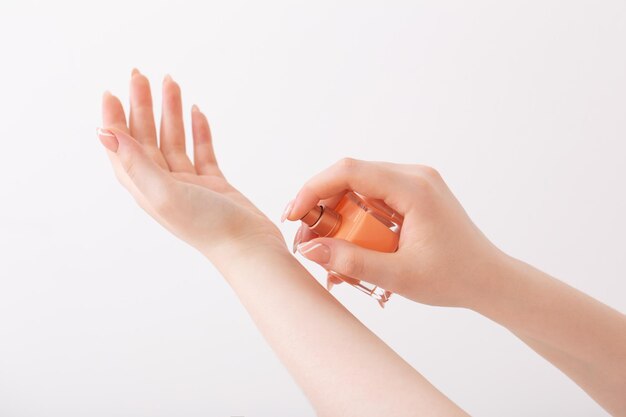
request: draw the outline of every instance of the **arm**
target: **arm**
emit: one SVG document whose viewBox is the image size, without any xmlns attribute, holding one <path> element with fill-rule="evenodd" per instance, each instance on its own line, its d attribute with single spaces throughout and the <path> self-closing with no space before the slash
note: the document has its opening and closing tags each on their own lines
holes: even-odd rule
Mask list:
<svg viewBox="0 0 626 417">
<path fill-rule="evenodd" d="M 263 244 L 223 259 L 238 259 L 234 262 L 218 263 L 218 268 L 232 287 L 262 333 L 309 399 L 320 416 L 396 416 L 421 415 L 454 416 L 466 414 L 450 401 L 351 314 L 315 280 L 289 252 L 282 242 L 274 247 Z"/>
<path fill-rule="evenodd" d="M 362 279 L 421 303 L 470 308 L 508 328 L 538 353 L 558 367 L 608 411 L 617 415 L 626 415 L 626 316 L 529 265 L 504 254 L 491 243 L 471 221 L 437 171 L 429 167 L 345 159 L 310 179 L 297 194 L 287 218 L 297 220 L 320 201 L 332 206 L 344 190 L 351 189 L 373 198 L 379 198 L 405 216 L 398 251 L 390 254 L 371 251 L 338 239 L 320 238 L 302 229 L 296 236 L 296 248 L 302 249 L 305 241 L 317 248 L 325 247 L 326 259 L 322 266 L 348 276 Z M 308 251 L 300 252 L 315 262 L 317 258 Z"/>
<path fill-rule="evenodd" d="M 163 83 L 163 114 L 158 143 L 152 112 L 151 96 L 147 78 L 134 70 L 131 82 L 131 107 L 129 128 L 121 102 L 107 92 L 103 98 L 103 124 L 108 128 L 99 130 L 99 137 L 106 149 L 117 177 L 143 209 L 174 234 L 192 245 L 210 260 L 226 278 L 264 336 L 301 387 L 318 413 L 324 416 L 436 415 L 441 416 L 466 415 L 354 317 L 316 282 L 288 251 L 280 232 L 270 220 L 226 181 L 215 159 L 209 127 L 205 116 L 194 106 L 192 116 L 194 163 L 186 156 L 180 88 L 169 76 Z"/>
<path fill-rule="evenodd" d="M 528 345 L 566 374 L 609 412 L 614 415 L 626 415 L 626 316 L 524 262 L 505 256 L 501 264 L 485 274 L 477 280 L 476 290 L 482 292 L 481 296 L 476 293 L 466 301 L 468 307 L 508 328 Z"/>
</svg>

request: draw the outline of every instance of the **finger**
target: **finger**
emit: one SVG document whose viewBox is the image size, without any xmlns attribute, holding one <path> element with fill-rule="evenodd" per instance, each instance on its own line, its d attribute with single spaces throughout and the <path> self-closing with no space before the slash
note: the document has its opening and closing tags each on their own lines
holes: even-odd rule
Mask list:
<svg viewBox="0 0 626 417">
<path fill-rule="evenodd" d="M 102 97 L 102 124 L 105 126 L 112 126 L 124 131 L 127 130 L 125 112 L 119 99 L 111 94 L 109 91 L 105 91 Z M 130 180 L 124 171 L 115 153 L 109 151 L 107 154 L 113 167 L 115 173 L 118 179 L 133 195 L 139 194 L 134 185 Z M 117 147 L 117 139 L 108 137 L 103 137 L 99 135 L 100 139 L 107 148 Z"/>
<path fill-rule="evenodd" d="M 394 275 L 394 265 L 396 265 L 395 253 L 388 253 L 367 249 L 342 239 L 324 238 L 316 238 L 306 243 L 300 244 L 297 249 L 304 257 L 321 265 L 326 269 L 348 277 L 366 281 L 389 290 L 393 291 Z"/>
<path fill-rule="evenodd" d="M 100 139 L 107 148 L 107 155 L 113 168 L 115 174 L 119 181 L 131 194 L 141 207 L 156 218 L 159 219 L 145 198 L 128 176 L 122 165 L 119 157 L 110 149 L 117 149 L 118 143 L 116 138 L 107 137 L 103 137 L 99 135 Z M 127 131 L 125 115 L 122 105 L 119 99 L 107 91 L 103 94 L 102 103 L 102 115 L 103 125 L 117 128 L 123 131 Z"/>
<path fill-rule="evenodd" d="M 160 148 L 165 159 L 171 171 L 176 172 L 186 172 L 195 173 L 194 167 L 186 154 L 185 143 L 185 136 L 182 112 L 182 100 L 180 87 L 168 74 L 163 82 L 162 112 L 160 130 Z"/>
<path fill-rule="evenodd" d="M 319 203 L 320 204 L 326 207 L 333 208 L 335 208 L 347 192 L 347 191 L 344 190 L 338 194 L 333 196 L 332 197 L 320 200 Z"/>
<path fill-rule="evenodd" d="M 114 127 L 128 133 L 129 131 L 127 125 L 125 113 L 121 101 L 108 91 L 105 91 L 102 97 L 102 122 L 103 126 L 107 126 Z"/>
<path fill-rule="evenodd" d="M 102 129 L 97 129 L 98 136 L 103 144 L 106 148 L 107 155 L 110 161 L 116 176 L 120 183 L 126 188 L 136 201 L 138 205 L 164 226 L 167 227 L 167 222 L 156 212 L 136 186 L 130 179 L 121 163 L 120 159 L 116 153 L 110 149 L 117 149 L 118 143 L 115 137 L 112 138 L 108 135 L 104 137 L 100 135 Z"/>
<path fill-rule="evenodd" d="M 302 217 L 321 200 L 330 198 L 348 190 L 352 190 L 369 197 L 382 200 L 389 206 L 402 213 L 407 211 L 405 178 L 403 174 L 391 168 L 388 163 L 364 161 L 349 158 L 345 158 L 307 181 L 294 200 L 287 217 L 291 220 L 296 220 Z"/>
<path fill-rule="evenodd" d="M 141 144 L 157 147 L 157 136 L 153 112 L 153 105 L 149 80 L 135 68 L 131 74 L 130 89 L 130 134 Z"/>
<path fill-rule="evenodd" d="M 296 233 L 294 237 L 292 248 L 293 253 L 295 253 L 299 244 L 307 242 L 310 240 L 319 236 L 314 232 L 305 224 L 301 224 Z"/>
<path fill-rule="evenodd" d="M 139 143 L 127 133 L 119 129 L 111 127 L 104 129 L 100 129 L 99 135 L 103 143 L 110 151 L 115 153 L 128 177 L 132 183 L 139 191 L 156 212 L 161 212 L 171 200 L 171 193 L 174 191 L 176 183 L 169 173 L 158 166 L 150 157 Z"/>
<path fill-rule="evenodd" d="M 312 230 L 305 224 L 302 222 L 294 237 L 292 249 L 293 253 L 297 252 L 297 246 L 301 243 L 303 243 L 320 236 Z M 328 199 L 320 200 L 322 201 L 318 202 L 326 207 L 334 208 L 341 199 L 346 194 L 343 192 L 338 195 L 332 197 Z"/>
<path fill-rule="evenodd" d="M 153 105 L 150 86 L 147 78 L 134 68 L 131 75 L 130 90 L 130 105 L 129 128 L 130 134 L 140 143 L 144 145 L 145 149 L 157 164 L 164 169 L 168 169 L 168 166 L 157 144 L 157 137 L 153 111 Z"/>
<path fill-rule="evenodd" d="M 107 148 L 107 155 L 110 161 L 117 179 L 128 191 L 142 208 L 158 220 L 158 218 L 154 211 L 143 195 L 127 175 L 116 153 Z M 99 136 L 104 145 L 104 142 L 99 134 Z"/>
<path fill-rule="evenodd" d="M 112 95 L 109 91 L 105 91 L 102 97 L 102 122 L 103 126 L 111 126 L 126 132 L 128 131 L 125 113 L 121 102 L 116 96 Z M 117 177 L 122 184 L 135 196 L 134 186 L 122 168 L 118 158 L 114 153 L 108 152 L 108 156 L 111 162 Z M 104 141 L 111 140 L 110 138 L 105 138 Z M 115 138 L 114 142 L 117 143 Z"/>
<path fill-rule="evenodd" d="M 195 103 L 192 107 L 192 129 L 194 149 L 194 165 L 197 173 L 203 175 L 221 175 L 214 152 L 212 141 L 212 137 L 209 124 L 205 115 L 199 109 Z"/>
</svg>

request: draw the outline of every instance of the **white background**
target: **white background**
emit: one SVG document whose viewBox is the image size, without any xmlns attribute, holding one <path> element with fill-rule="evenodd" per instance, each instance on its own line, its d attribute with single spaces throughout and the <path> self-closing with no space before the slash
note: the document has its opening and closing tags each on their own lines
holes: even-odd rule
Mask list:
<svg viewBox="0 0 626 417">
<path fill-rule="evenodd" d="M 170 235 L 143 212 L 116 181 L 94 130 L 100 123 L 100 96 L 107 88 L 128 104 L 128 82 L 133 65 L 149 76 L 159 105 L 161 79 L 168 71 L 182 86 L 187 127 L 192 103 L 197 103 L 211 119 L 217 154 L 228 178 L 275 220 L 306 178 L 343 156 L 437 166 L 477 224 L 497 245 L 618 309 L 626 311 L 626 191 L 626 3 L 619 1 L 462 1 L 389 3 L 349 2 L 199 2 L 192 4 L 170 1 L 116 2 L 2 2 L 0 9 L 0 162 L 0 416 L 313 416 L 310 406 L 251 322 L 229 287 L 200 254 Z M 342 285 L 333 292 L 356 315 L 453 400 L 475 416 L 593 416 L 606 415 L 578 387 L 503 328 L 469 311 L 422 306 L 394 296 L 385 310 L 354 289 Z M 295 224 L 281 226 L 288 240 L 294 235 Z M 323 277 L 320 267 L 307 263 L 317 278 Z M 336 395 L 351 387 L 337 386 Z"/>
</svg>

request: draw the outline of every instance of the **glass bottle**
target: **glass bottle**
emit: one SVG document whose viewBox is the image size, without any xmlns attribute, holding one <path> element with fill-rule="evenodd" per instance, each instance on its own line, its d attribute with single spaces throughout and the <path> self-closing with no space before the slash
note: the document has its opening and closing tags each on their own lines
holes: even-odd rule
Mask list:
<svg viewBox="0 0 626 417">
<path fill-rule="evenodd" d="M 393 252 L 397 250 L 400 230 L 403 222 L 403 217 L 380 200 L 367 198 L 349 190 L 333 209 L 320 205 L 315 207 L 300 219 L 304 223 L 315 233 L 321 237 L 330 237 L 342 239 L 369 249 L 385 252 Z M 357 277 L 349 277 L 330 269 L 329 273 L 374 298 L 383 308 L 392 293 L 375 285 L 362 281 Z"/>
</svg>

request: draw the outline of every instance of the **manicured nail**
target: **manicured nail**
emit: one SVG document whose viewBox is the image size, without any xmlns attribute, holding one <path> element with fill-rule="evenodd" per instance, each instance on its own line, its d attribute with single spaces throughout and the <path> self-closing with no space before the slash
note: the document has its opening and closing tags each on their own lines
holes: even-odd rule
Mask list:
<svg viewBox="0 0 626 417">
<path fill-rule="evenodd" d="M 281 222 L 284 222 L 288 217 L 293 207 L 294 202 L 293 198 L 287 205 L 284 210 L 281 216 Z"/>
<path fill-rule="evenodd" d="M 331 273 L 327 273 L 327 288 L 329 292 L 335 285 L 337 285 L 343 283 L 344 281 Z"/>
<path fill-rule="evenodd" d="M 200 111 L 199 107 L 195 104 L 193 104 L 192 107 L 192 111 L 194 112 L 198 112 Z"/>
<path fill-rule="evenodd" d="M 172 76 L 171 78 L 170 74 L 166 74 L 166 76 L 165 76 L 163 81 L 164 83 L 168 81 L 173 81 Z"/>
<path fill-rule="evenodd" d="M 298 245 L 301 243 L 302 229 L 302 225 L 297 231 L 294 237 L 293 245 L 292 246 L 292 250 L 294 254 L 297 250 Z"/>
<path fill-rule="evenodd" d="M 328 291 L 329 291 L 336 285 L 340 284 L 345 281 L 338 278 L 332 274 L 328 272 L 327 277 L 327 281 L 326 286 Z"/>
<path fill-rule="evenodd" d="M 138 69 L 137 68 L 133 68 L 131 73 L 131 77 L 134 77 L 135 75 L 139 75 L 140 73 Z"/>
<path fill-rule="evenodd" d="M 330 251 L 329 247 L 323 244 L 313 241 L 312 241 L 297 245 L 297 250 L 305 257 L 310 260 L 322 265 L 326 264 L 330 259 Z"/>
<path fill-rule="evenodd" d="M 331 276 L 329 275 L 327 275 L 326 286 L 327 290 L 330 292 L 334 285 L 334 282 L 331 280 Z"/>
<path fill-rule="evenodd" d="M 118 139 L 112 131 L 98 127 L 96 130 L 97 135 L 102 143 L 105 147 L 113 152 L 117 152 L 119 144 Z"/>
</svg>

